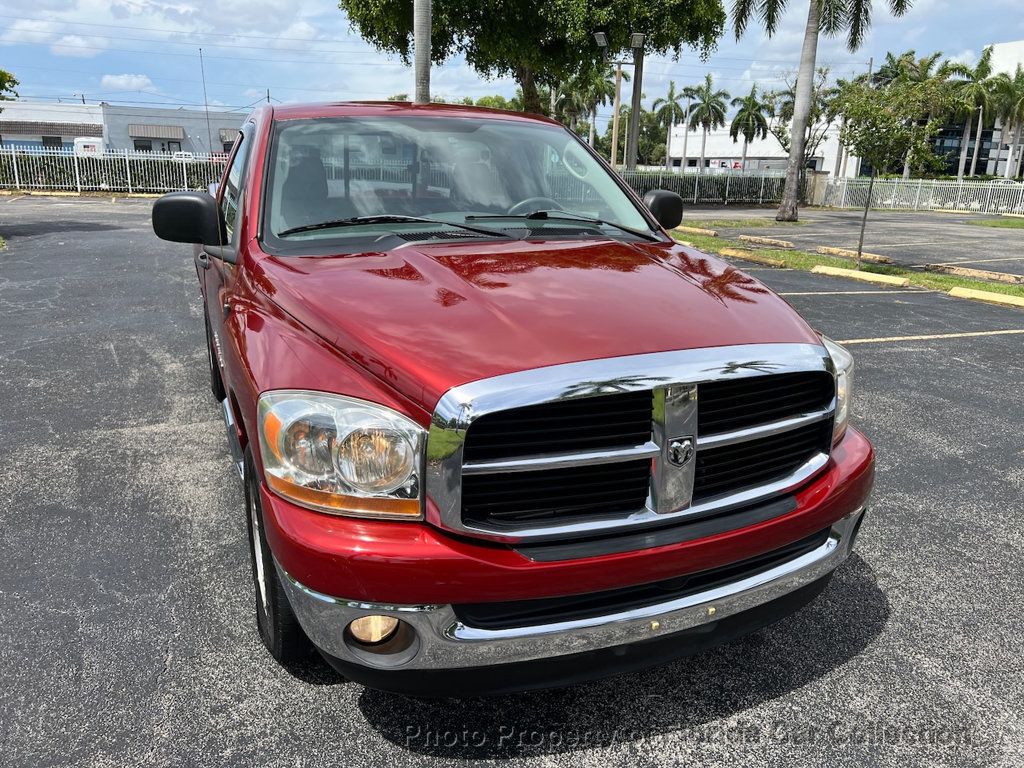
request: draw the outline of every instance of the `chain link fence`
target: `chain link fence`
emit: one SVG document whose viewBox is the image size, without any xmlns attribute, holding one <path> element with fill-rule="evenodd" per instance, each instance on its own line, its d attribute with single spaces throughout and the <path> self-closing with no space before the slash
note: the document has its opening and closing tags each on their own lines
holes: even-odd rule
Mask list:
<svg viewBox="0 0 1024 768">
<path fill-rule="evenodd" d="M 1024 214 L 1024 183 L 1007 180 L 979 181 L 960 181 L 876 179 L 872 193 L 871 202 L 873 208 L 900 210 L 945 210 L 980 213 L 1009 213 Z M 867 200 L 869 179 L 841 179 L 830 181 L 826 187 L 822 204 L 828 207 L 845 208 L 863 208 Z"/>
</svg>

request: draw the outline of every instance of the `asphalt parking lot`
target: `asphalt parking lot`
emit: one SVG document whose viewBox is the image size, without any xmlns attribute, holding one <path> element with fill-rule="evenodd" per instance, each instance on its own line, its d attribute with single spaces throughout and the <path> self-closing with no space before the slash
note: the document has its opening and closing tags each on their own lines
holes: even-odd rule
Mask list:
<svg viewBox="0 0 1024 768">
<path fill-rule="evenodd" d="M 864 244 L 864 251 L 889 257 L 897 264 L 912 266 L 943 264 L 1024 275 L 1024 229 L 1008 229 L 973 225 L 968 222 L 999 217 L 974 214 L 957 214 L 871 210 L 869 215 Z M 722 235 L 748 234 L 779 238 L 793 242 L 799 248 L 812 251 L 819 245 L 856 249 L 861 225 L 862 210 L 801 209 L 799 225 L 784 224 L 753 228 L 731 227 L 722 229 Z M 776 210 L 760 207 L 728 207 L 687 209 L 683 220 L 719 219 L 774 218 Z"/>
<path fill-rule="evenodd" d="M 788 620 L 720 649 L 655 670 L 565 690 L 469 701 L 408 699 L 366 690 L 315 666 L 288 673 L 266 655 L 255 632 L 240 483 L 229 462 L 219 411 L 208 391 L 200 303 L 189 249 L 156 240 L 148 228 L 149 202 L 0 197 L 0 231 L 10 243 L 0 255 L 0 621 L 0 754 L 9 766 L 255 765 L 296 766 L 458 765 L 480 760 L 505 765 L 1017 766 L 1024 763 L 1024 681 L 1019 670 L 1024 651 L 1024 439 L 1021 428 L 1024 369 L 1024 312 L 917 290 L 887 290 L 800 272 L 752 268 L 750 273 L 785 295 L 816 327 L 850 345 L 856 357 L 855 421 L 876 443 L 879 470 L 873 505 L 854 554 L 818 600 Z"/>
</svg>

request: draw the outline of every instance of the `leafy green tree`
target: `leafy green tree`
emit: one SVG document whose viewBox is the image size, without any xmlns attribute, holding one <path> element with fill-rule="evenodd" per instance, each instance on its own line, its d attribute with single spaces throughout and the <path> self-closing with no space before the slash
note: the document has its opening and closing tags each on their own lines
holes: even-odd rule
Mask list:
<svg viewBox="0 0 1024 768">
<path fill-rule="evenodd" d="M 702 139 L 698 169 L 698 173 L 704 172 L 707 135 L 709 131 L 725 126 L 726 120 L 727 101 L 730 97 L 726 90 L 715 90 L 712 76 L 709 72 L 705 77 L 705 81 L 700 86 L 691 86 L 684 91 L 684 95 L 688 96 L 694 100 L 690 115 L 689 130 L 695 131 L 699 125 L 702 130 Z"/>
<path fill-rule="evenodd" d="M 857 262 L 859 268 L 865 230 L 875 177 L 909 156 L 914 163 L 926 164 L 932 156 L 931 149 L 932 139 L 940 127 L 940 121 L 933 118 L 922 124 L 918 117 L 936 105 L 943 105 L 949 93 L 937 82 L 917 83 L 897 78 L 884 87 L 877 87 L 865 82 L 850 83 L 839 95 L 837 101 L 845 119 L 842 131 L 842 140 L 852 151 L 870 164 L 871 174 L 860 231 Z"/>
<path fill-rule="evenodd" d="M 485 77 L 511 76 L 521 85 L 525 111 L 542 113 L 539 85 L 554 85 L 565 81 L 599 62 L 599 52 L 592 39 L 594 30 L 605 30 L 614 49 L 625 48 L 630 31 L 646 31 L 646 52 L 678 56 L 684 48 L 694 47 L 708 54 L 724 29 L 725 15 L 721 0 L 665 0 L 643 3 L 632 0 L 548 0 L 545 4 L 523 0 L 454 0 L 433 4 L 430 58 L 436 65 L 460 53 L 475 70 Z M 412 44 L 413 4 L 405 0 L 340 0 L 339 6 L 364 39 L 381 50 L 399 54 L 409 64 Z"/>
<path fill-rule="evenodd" d="M 730 125 L 730 135 L 735 143 L 742 134 L 743 140 L 741 170 L 745 172 L 748 145 L 752 140 L 766 138 L 769 133 L 767 114 L 770 107 L 758 93 L 758 88 L 755 83 L 747 96 L 734 98 L 730 104 L 737 109 Z"/>
<path fill-rule="evenodd" d="M 804 145 L 812 104 L 812 86 L 816 69 L 816 58 L 819 35 L 823 32 L 830 37 L 846 32 L 848 49 L 855 52 L 860 46 L 870 25 L 872 0 L 808 0 L 808 10 L 795 95 L 791 133 L 792 139 L 783 196 L 776 219 L 783 221 L 796 221 L 798 217 L 798 203 L 799 185 L 805 157 Z M 756 18 L 760 19 L 768 35 L 772 36 L 777 30 L 779 20 L 786 6 L 786 0 L 733 0 L 732 7 L 733 24 L 737 40 L 741 37 L 749 23 Z M 902 16 L 910 8 L 912 0 L 885 0 L 893 15 Z"/>
<path fill-rule="evenodd" d="M 670 80 L 668 91 L 665 97 L 660 97 L 653 102 L 652 107 L 657 118 L 666 128 L 665 153 L 665 166 L 667 170 L 671 169 L 671 136 L 673 127 L 678 123 L 684 122 L 686 117 L 686 110 L 682 103 L 686 96 L 684 90 L 677 91 L 674 81 Z"/>
<path fill-rule="evenodd" d="M 409 101 L 409 94 L 405 92 L 401 92 L 387 96 L 386 99 L 387 101 L 400 102 L 405 102 Z"/>
<path fill-rule="evenodd" d="M 517 103 L 515 99 L 509 99 L 500 95 L 488 95 L 476 99 L 475 106 L 484 108 L 509 111 L 517 111 Z"/>
<path fill-rule="evenodd" d="M 873 79 L 876 85 L 891 85 L 897 82 L 913 84 L 935 86 L 931 91 L 947 103 L 953 75 L 964 73 L 965 68 L 959 64 L 943 60 L 941 51 L 917 58 L 915 50 L 909 50 L 897 57 L 887 54 L 886 62 Z M 939 103 L 928 106 L 928 112 L 921 115 L 920 119 L 929 121 L 935 116 Z M 904 161 L 903 179 L 910 179 L 912 168 L 910 155 Z"/>
<path fill-rule="evenodd" d="M 16 88 L 19 84 L 19 81 L 10 72 L 0 69 L 0 101 L 14 100 L 18 95 Z"/>
</svg>

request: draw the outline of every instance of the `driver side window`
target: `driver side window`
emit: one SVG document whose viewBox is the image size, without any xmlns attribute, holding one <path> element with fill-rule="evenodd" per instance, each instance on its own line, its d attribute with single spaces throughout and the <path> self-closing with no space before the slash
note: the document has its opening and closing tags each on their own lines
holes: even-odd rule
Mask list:
<svg viewBox="0 0 1024 768">
<path fill-rule="evenodd" d="M 248 134 L 243 130 L 236 142 L 237 150 L 230 162 L 224 182 L 224 189 L 221 201 L 221 207 L 225 224 L 228 242 L 233 242 L 238 217 L 238 213 L 241 201 L 245 167 L 249 151 L 250 141 Z"/>
</svg>

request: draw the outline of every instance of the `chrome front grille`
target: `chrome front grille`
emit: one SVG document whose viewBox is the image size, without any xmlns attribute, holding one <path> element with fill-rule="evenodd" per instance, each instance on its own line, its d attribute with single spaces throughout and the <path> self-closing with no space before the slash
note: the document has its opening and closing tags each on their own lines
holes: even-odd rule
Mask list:
<svg viewBox="0 0 1024 768">
<path fill-rule="evenodd" d="M 452 389 L 437 406 L 428 443 L 427 490 L 435 523 L 458 532 L 506 541 L 563 538 L 665 523 L 685 516 L 706 516 L 793 490 L 828 462 L 834 406 L 834 376 L 830 359 L 822 346 L 782 344 L 671 352 L 568 364 L 501 376 Z"/>
</svg>

